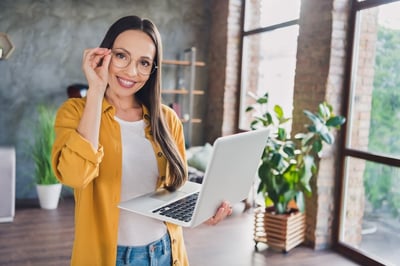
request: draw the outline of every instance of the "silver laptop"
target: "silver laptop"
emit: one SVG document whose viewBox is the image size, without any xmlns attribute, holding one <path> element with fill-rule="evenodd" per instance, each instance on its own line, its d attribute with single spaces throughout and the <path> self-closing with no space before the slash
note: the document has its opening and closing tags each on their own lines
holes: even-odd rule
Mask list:
<svg viewBox="0 0 400 266">
<path fill-rule="evenodd" d="M 119 208 L 161 220 L 177 224 L 186 227 L 194 227 L 202 223 L 214 215 L 221 203 L 226 200 L 233 204 L 245 199 L 248 195 L 255 177 L 266 142 L 270 132 L 269 128 L 266 128 L 257 130 L 220 137 L 214 142 L 212 154 L 205 172 L 202 184 L 188 181 L 180 188 L 173 192 L 162 189 L 130 199 L 119 204 Z"/>
</svg>

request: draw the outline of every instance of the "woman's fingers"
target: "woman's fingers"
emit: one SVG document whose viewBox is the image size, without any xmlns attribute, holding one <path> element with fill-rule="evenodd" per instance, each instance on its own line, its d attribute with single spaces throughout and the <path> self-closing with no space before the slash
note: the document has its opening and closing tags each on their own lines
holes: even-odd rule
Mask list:
<svg viewBox="0 0 400 266">
<path fill-rule="evenodd" d="M 106 88 L 108 80 L 108 67 L 110 62 L 111 56 L 111 50 L 106 48 L 101 48 L 97 48 L 87 49 L 84 51 L 83 58 L 82 67 L 90 87 L 97 87 L 102 89 Z"/>
<path fill-rule="evenodd" d="M 205 223 L 209 225 L 216 225 L 228 216 L 230 216 L 232 213 L 233 212 L 232 207 L 229 202 L 224 201 L 218 209 L 214 216 L 207 220 Z"/>
<path fill-rule="evenodd" d="M 92 69 L 94 70 L 99 67 L 105 66 L 108 67 L 108 65 L 107 64 L 103 64 L 99 65 L 103 60 L 105 56 L 109 55 L 111 53 L 110 49 L 104 48 L 95 48 L 91 49 L 86 49 L 84 52 L 84 58 L 83 62 L 84 66 L 88 66 Z"/>
<path fill-rule="evenodd" d="M 107 73 L 108 73 L 108 69 L 111 59 L 111 52 L 109 51 L 108 53 L 104 55 L 105 56 L 101 59 L 102 61 L 102 66 L 100 67 L 100 71 L 101 71 L 103 75 Z"/>
</svg>

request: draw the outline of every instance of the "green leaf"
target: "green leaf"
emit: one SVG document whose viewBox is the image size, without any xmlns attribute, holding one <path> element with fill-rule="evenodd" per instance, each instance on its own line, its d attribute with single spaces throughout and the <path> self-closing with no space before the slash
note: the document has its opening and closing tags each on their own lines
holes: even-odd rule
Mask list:
<svg viewBox="0 0 400 266">
<path fill-rule="evenodd" d="M 318 140 L 314 140 L 316 141 L 312 144 L 312 149 L 317 155 L 322 149 L 323 145 L 321 140 L 319 138 Z"/>
<path fill-rule="evenodd" d="M 293 147 L 289 146 L 285 146 L 283 149 L 284 152 L 290 157 L 294 157 L 295 155 L 295 149 Z"/>
<path fill-rule="evenodd" d="M 301 170 L 300 177 L 300 181 L 306 192 L 311 192 L 311 190 L 310 181 L 313 175 L 313 171 L 312 170 L 314 166 L 314 158 L 311 156 L 305 156 L 303 160 L 304 163 L 302 168 L 299 170 Z"/>
<path fill-rule="evenodd" d="M 257 99 L 256 102 L 260 104 L 266 104 L 268 102 L 268 98 L 266 97 L 261 97 Z"/>
<path fill-rule="evenodd" d="M 324 127 L 321 133 L 320 132 L 321 139 L 327 143 L 328 144 L 333 144 L 334 142 L 334 137 L 332 133 L 324 126 Z"/>
<path fill-rule="evenodd" d="M 275 206 L 275 210 L 278 214 L 282 214 L 286 212 L 286 206 L 281 203 L 277 203 Z"/>
<path fill-rule="evenodd" d="M 298 191 L 296 194 L 295 198 L 296 204 L 300 212 L 304 213 L 305 211 L 305 204 L 304 193 L 302 191 Z"/>
<path fill-rule="evenodd" d="M 270 113 L 269 112 L 265 114 L 266 118 L 267 118 L 268 124 L 269 125 L 273 123 L 273 119 Z"/>
<path fill-rule="evenodd" d="M 329 127 L 338 127 L 344 124 L 346 120 L 343 116 L 334 116 L 327 120 L 326 125 Z"/>
<path fill-rule="evenodd" d="M 279 153 L 274 153 L 272 156 L 271 160 L 270 161 L 274 168 L 279 168 L 279 167 L 281 164 L 281 162 L 283 158 L 281 154 Z"/>
<path fill-rule="evenodd" d="M 250 124 L 250 128 L 253 130 L 257 129 L 257 124 L 260 123 L 256 120 L 253 120 Z"/>
<path fill-rule="evenodd" d="M 315 140 L 315 138 L 313 138 L 317 135 L 316 134 L 312 132 L 310 132 L 306 134 L 303 134 L 302 143 L 301 141 L 302 145 L 303 146 L 307 146 L 312 145 L 312 144 Z"/>
<path fill-rule="evenodd" d="M 265 199 L 265 206 L 268 207 L 273 206 L 274 205 L 272 200 L 267 196 Z"/>
<path fill-rule="evenodd" d="M 318 113 L 321 117 L 321 118 L 325 120 L 329 118 L 330 116 L 331 118 L 331 113 L 332 107 L 330 106 L 325 102 L 320 104 L 319 103 L 318 109 Z"/>
<path fill-rule="evenodd" d="M 277 138 L 280 140 L 285 140 L 287 135 L 286 130 L 285 128 L 279 127 L 278 129 L 278 133 Z"/>
<path fill-rule="evenodd" d="M 317 129 L 315 125 L 309 125 L 308 127 L 307 125 L 307 130 L 310 132 L 317 132 Z"/>
<path fill-rule="evenodd" d="M 307 110 L 304 110 L 303 112 L 314 124 L 314 121 L 319 121 L 319 118 L 311 112 Z"/>
<path fill-rule="evenodd" d="M 248 106 L 245 111 L 245 112 L 249 112 L 255 109 L 254 108 L 253 106 Z"/>
<path fill-rule="evenodd" d="M 278 120 L 282 119 L 284 117 L 284 113 L 282 107 L 278 105 L 275 105 L 274 108 L 275 115 L 277 116 Z"/>
</svg>

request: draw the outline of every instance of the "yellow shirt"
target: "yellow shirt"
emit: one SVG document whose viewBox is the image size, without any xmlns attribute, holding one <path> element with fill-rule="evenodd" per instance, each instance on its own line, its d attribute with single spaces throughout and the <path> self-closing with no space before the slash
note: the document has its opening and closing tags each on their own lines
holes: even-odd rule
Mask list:
<svg viewBox="0 0 400 266">
<path fill-rule="evenodd" d="M 120 128 L 118 122 L 114 120 L 115 110 L 105 99 L 103 99 L 99 141 L 99 149 L 95 152 L 90 143 L 77 132 L 77 128 L 84 109 L 86 98 L 72 98 L 65 102 L 58 111 L 55 124 L 56 138 L 53 146 L 52 159 L 52 166 L 57 177 L 63 184 L 74 188 L 75 206 L 75 236 L 71 261 L 71 265 L 83 266 L 100 265 L 116 265 L 116 255 L 118 228 L 119 210 L 117 206 L 120 200 L 122 167 L 122 153 Z M 183 240 L 182 227 L 173 224 L 166 223 L 171 240 L 173 265 L 188 265 L 187 255 Z M 145 135 L 152 144 L 157 160 L 159 175 L 157 187 L 162 186 L 167 180 L 167 161 L 158 143 L 153 139 L 150 126 L 150 118 L 148 110 L 143 106 L 143 118 L 146 124 Z M 163 106 L 162 110 L 173 139 L 175 140 L 182 158 L 186 160 L 184 139 L 182 123 L 172 109 Z"/>
</svg>

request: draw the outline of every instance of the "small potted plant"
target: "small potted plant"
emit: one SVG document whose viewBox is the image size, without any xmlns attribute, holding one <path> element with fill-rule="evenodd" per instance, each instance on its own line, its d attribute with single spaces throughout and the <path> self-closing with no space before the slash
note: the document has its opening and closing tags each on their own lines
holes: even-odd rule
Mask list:
<svg viewBox="0 0 400 266">
<path fill-rule="evenodd" d="M 275 233 L 262 232 L 260 237 L 255 236 L 255 242 L 267 242 L 269 246 L 275 246 L 286 251 L 301 243 L 304 239 L 304 226 L 299 221 L 304 221 L 304 195 L 311 196 L 312 191 L 310 181 L 317 171 L 316 163 L 324 144 L 333 144 L 335 140 L 331 130 L 339 129 L 345 121 L 345 117 L 334 115 L 331 105 L 325 102 L 319 104 L 316 114 L 305 109 L 304 114 L 309 118 L 310 124 L 305 125 L 306 132 L 296 134 L 292 139 L 284 125 L 290 119 L 285 116 L 283 110 L 279 105 L 275 105 L 272 113 L 268 109 L 268 93 L 260 97 L 253 96 L 256 102 L 247 108 L 246 112 L 258 111 L 250 125 L 251 129 L 268 126 L 273 128 L 273 134 L 268 140 L 263 153 L 258 171 L 259 181 L 258 191 L 263 197 L 266 209 L 262 211 L 263 221 L 267 224 L 267 220 L 275 215 L 280 215 L 289 219 L 283 227 L 286 231 L 294 231 L 288 227 L 292 218 L 294 223 L 300 226 L 297 230 L 293 230 L 298 234 L 292 239 L 283 237 L 284 242 L 277 244 L 278 239 L 272 239 Z M 265 225 L 265 230 L 272 226 Z M 299 234 L 303 229 L 303 236 Z M 300 218 L 295 218 L 294 213 Z"/>
<path fill-rule="evenodd" d="M 55 135 L 54 130 L 55 112 L 56 114 L 55 108 L 41 104 L 37 106 L 38 119 L 34 127 L 34 142 L 30 151 L 35 165 L 34 178 L 38 195 L 40 206 L 45 209 L 53 209 L 57 208 L 62 186 L 54 175 L 51 165 L 51 153 Z"/>
</svg>

